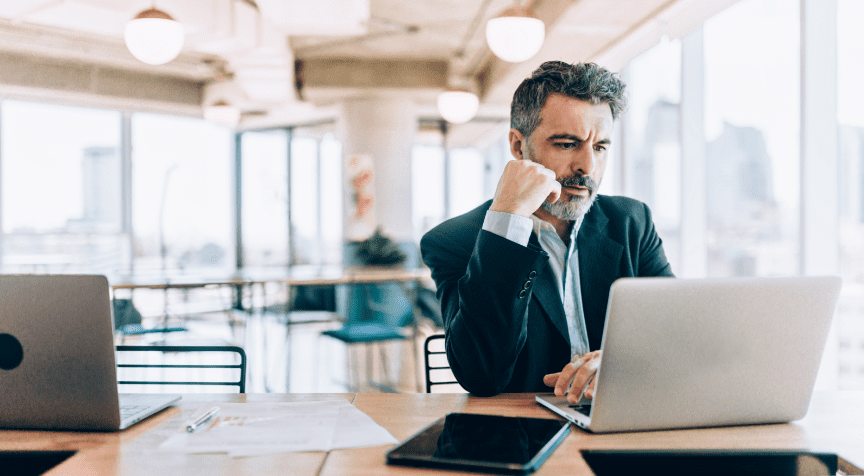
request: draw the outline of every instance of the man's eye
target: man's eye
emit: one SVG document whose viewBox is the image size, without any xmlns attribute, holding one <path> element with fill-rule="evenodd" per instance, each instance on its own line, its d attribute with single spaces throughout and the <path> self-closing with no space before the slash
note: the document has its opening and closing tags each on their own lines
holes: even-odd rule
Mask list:
<svg viewBox="0 0 864 476">
<path fill-rule="evenodd" d="M 557 143 L 558 147 L 562 148 L 563 149 L 570 149 L 576 146 L 576 144 L 572 142 L 566 142 L 564 143 Z"/>
<path fill-rule="evenodd" d="M 604 151 L 606 150 L 606 146 L 602 145 L 595 145 L 594 149 L 599 152 Z"/>
</svg>

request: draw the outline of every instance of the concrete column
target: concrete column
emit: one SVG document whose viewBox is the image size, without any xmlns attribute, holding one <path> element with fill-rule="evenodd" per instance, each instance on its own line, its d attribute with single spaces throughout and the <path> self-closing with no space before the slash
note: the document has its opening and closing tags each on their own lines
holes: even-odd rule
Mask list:
<svg viewBox="0 0 864 476">
<path fill-rule="evenodd" d="M 411 152 L 417 127 L 417 120 L 414 102 L 406 97 L 374 97 L 347 100 L 344 104 L 340 132 L 343 154 L 346 159 L 354 155 L 365 155 L 370 157 L 374 168 L 373 174 L 374 194 L 372 208 L 374 225 L 382 227 L 382 233 L 397 242 L 413 241 L 411 182 Z M 350 190 L 350 184 L 346 183 L 344 228 L 347 240 L 362 240 L 369 236 L 359 236 L 351 230 L 349 214 L 356 210 Z"/>
<path fill-rule="evenodd" d="M 343 172 L 345 186 L 343 227 L 346 243 L 342 262 L 347 266 L 362 264 L 356 254 L 356 247 L 353 243 L 367 238 L 380 226 L 383 234 L 398 244 L 407 257 L 404 266 L 413 268 L 419 264 L 419 253 L 413 241 L 411 171 L 411 153 L 417 126 L 417 120 L 414 103 L 406 96 L 389 96 L 352 99 L 343 103 L 339 132 L 344 157 Z M 351 321 L 376 322 L 403 327 L 413 319 L 413 308 L 408 296 L 400 285 L 393 283 L 341 286 L 337 294 L 337 311 Z M 357 209 L 351 171 L 348 163 L 353 156 L 368 156 L 372 167 L 372 184 L 363 188 L 372 195 L 372 206 L 364 226 L 352 227 L 353 215 Z M 391 357 L 384 382 L 395 381 L 400 374 L 400 366 L 405 359 L 399 346 Z M 372 362 L 367 353 L 367 364 Z"/>
</svg>

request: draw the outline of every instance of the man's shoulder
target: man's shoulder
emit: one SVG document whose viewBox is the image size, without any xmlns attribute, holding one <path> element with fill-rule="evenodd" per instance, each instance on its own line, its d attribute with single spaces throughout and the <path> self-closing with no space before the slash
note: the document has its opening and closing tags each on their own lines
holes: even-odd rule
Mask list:
<svg viewBox="0 0 864 476">
<path fill-rule="evenodd" d="M 446 220 L 429 231 L 424 235 L 423 239 L 439 236 L 455 237 L 460 236 L 476 236 L 482 227 L 486 214 L 493 200 L 489 200 L 474 209 L 456 217 Z"/>
<path fill-rule="evenodd" d="M 621 196 L 598 195 L 592 208 L 592 213 L 594 206 L 603 215 L 611 219 L 618 218 L 632 217 L 642 219 L 646 216 L 647 206 L 642 202 L 632 198 Z"/>
</svg>

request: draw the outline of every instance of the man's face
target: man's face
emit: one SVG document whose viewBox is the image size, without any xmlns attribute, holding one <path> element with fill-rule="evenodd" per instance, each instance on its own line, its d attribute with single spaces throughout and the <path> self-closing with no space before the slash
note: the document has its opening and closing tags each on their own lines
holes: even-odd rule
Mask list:
<svg viewBox="0 0 864 476">
<path fill-rule="evenodd" d="M 562 185 L 562 195 L 554 204 L 544 202 L 542 207 L 558 218 L 565 220 L 574 220 L 586 213 L 594 200 L 606 166 L 613 125 L 613 118 L 609 105 L 604 103 L 593 105 L 588 102 L 557 94 L 549 95 L 541 111 L 541 121 L 528 140 L 522 140 L 523 157 L 538 163 L 555 172 L 556 178 Z"/>
</svg>

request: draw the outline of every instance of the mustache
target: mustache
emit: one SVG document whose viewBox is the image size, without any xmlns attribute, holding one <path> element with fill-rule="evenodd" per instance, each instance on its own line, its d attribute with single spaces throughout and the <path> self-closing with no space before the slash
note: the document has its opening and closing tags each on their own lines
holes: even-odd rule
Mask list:
<svg viewBox="0 0 864 476">
<path fill-rule="evenodd" d="M 589 192 L 593 193 L 596 189 L 598 185 L 590 176 L 577 174 L 570 177 L 564 178 L 557 181 L 563 186 L 572 187 L 583 187 L 587 188 Z"/>
</svg>

